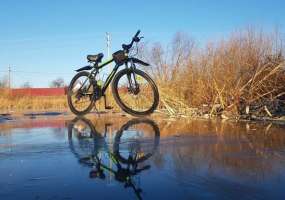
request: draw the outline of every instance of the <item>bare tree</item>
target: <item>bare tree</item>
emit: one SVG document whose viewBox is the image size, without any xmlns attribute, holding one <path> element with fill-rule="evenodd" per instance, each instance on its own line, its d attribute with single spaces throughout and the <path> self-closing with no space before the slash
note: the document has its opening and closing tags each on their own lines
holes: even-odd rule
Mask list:
<svg viewBox="0 0 285 200">
<path fill-rule="evenodd" d="M 21 87 L 22 88 L 31 88 L 32 87 L 30 83 L 30 82 L 27 81 L 23 83 Z"/>
<path fill-rule="evenodd" d="M 8 80 L 6 76 L 3 76 L 0 80 L 0 88 L 3 88 L 8 87 Z"/>
<path fill-rule="evenodd" d="M 182 72 L 183 75 L 183 70 L 192 62 L 194 55 L 194 51 L 197 48 L 194 39 L 193 39 L 185 33 L 177 32 L 172 41 L 169 45 L 165 46 L 159 43 L 155 43 L 151 45 L 144 44 L 141 48 L 142 53 L 142 57 L 153 66 L 148 71 L 154 76 L 154 78 L 162 82 L 170 83 L 170 81 L 176 82 Z"/>
<path fill-rule="evenodd" d="M 58 88 L 66 86 L 65 85 L 64 79 L 60 77 L 56 79 L 51 82 L 50 85 L 51 88 Z"/>
</svg>

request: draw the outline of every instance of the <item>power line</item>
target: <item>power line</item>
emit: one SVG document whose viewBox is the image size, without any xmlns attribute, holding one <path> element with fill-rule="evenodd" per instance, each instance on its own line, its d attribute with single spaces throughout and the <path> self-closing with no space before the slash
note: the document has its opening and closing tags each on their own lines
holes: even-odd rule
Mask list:
<svg viewBox="0 0 285 200">
<path fill-rule="evenodd" d="M 25 71 L 15 70 L 11 70 L 11 72 L 15 73 L 19 73 L 34 74 L 40 74 L 47 75 L 45 74 L 54 75 L 71 75 L 75 73 L 68 73 L 54 72 L 46 72 L 32 71 Z"/>
<path fill-rule="evenodd" d="M 9 65 L 7 70 L 0 70 L 0 75 L 5 74 L 7 86 L 9 88 L 13 88 L 14 84 L 13 85 L 12 75 L 14 80 L 23 80 L 28 79 L 29 81 L 37 79 L 41 81 L 43 77 L 45 77 L 49 79 L 58 77 L 62 77 L 69 78 L 75 75 L 74 74 L 74 73 L 55 72 L 47 72 L 33 71 L 17 70 L 13 70 L 11 66 L 10 67 Z M 14 69 L 16 68 L 14 67 L 13 67 Z"/>
<path fill-rule="evenodd" d="M 10 67 L 7 69 L 9 70 L 0 70 L 0 73 L 10 73 L 8 72 L 13 73 L 11 72 L 15 73 L 19 73 L 34 74 L 42 74 L 47 75 L 45 74 L 58 75 L 72 75 L 75 73 L 70 73 L 54 72 L 48 72 L 32 71 L 27 71 L 17 70 L 13 70 L 9 69 Z"/>
</svg>

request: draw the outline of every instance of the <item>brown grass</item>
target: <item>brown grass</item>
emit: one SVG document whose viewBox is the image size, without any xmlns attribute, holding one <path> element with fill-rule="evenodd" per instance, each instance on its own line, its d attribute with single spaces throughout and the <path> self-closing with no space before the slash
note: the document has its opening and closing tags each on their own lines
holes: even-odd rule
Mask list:
<svg viewBox="0 0 285 200">
<path fill-rule="evenodd" d="M 66 96 L 13 96 L 9 94 L 9 90 L 7 89 L 3 89 L 1 90 L 0 99 L 0 113 L 16 112 L 35 111 L 69 111 L 69 109 Z M 112 96 L 110 99 L 110 95 L 108 91 L 107 94 L 107 104 L 113 106 L 115 111 L 119 110 L 119 108 L 116 104 Z M 102 99 L 97 102 L 96 103 L 96 107 L 93 109 L 100 111 L 104 110 L 104 104 L 103 97 Z"/>
<path fill-rule="evenodd" d="M 266 111 L 266 113 L 275 112 L 284 101 L 285 87 L 284 58 L 284 48 L 282 44 L 282 38 L 278 32 L 270 33 L 265 33 L 251 28 L 244 31 L 234 32 L 228 40 L 221 40 L 214 43 L 208 43 L 205 48 L 198 48 L 194 40 L 182 34 L 177 34 L 169 48 L 163 48 L 160 44 L 155 44 L 150 47 L 144 47 L 144 52 L 143 57 L 147 59 L 154 67 L 149 69 L 159 86 L 161 97 L 161 107 L 166 108 L 167 112 L 172 115 L 177 113 L 191 115 L 201 114 L 202 108 L 206 108 L 207 112 L 211 114 L 216 114 L 226 110 L 236 114 L 241 114 L 245 112 L 245 107 L 249 107 L 251 111 Z"/>
<path fill-rule="evenodd" d="M 35 111 L 40 111 L 57 110 L 62 111 L 67 109 L 67 105 L 66 96 L 56 96 L 52 97 L 40 96 L 36 97 L 28 96 L 14 96 L 9 95 L 9 90 L 6 90 L 5 92 L 0 95 L 0 110 L 1 112 L 22 111 L 26 111 L 30 110 Z"/>
</svg>

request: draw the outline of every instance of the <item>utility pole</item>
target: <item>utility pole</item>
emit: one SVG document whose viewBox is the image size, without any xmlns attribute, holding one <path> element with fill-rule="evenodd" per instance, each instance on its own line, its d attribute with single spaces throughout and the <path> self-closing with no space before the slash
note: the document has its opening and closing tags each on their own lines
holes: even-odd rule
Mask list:
<svg viewBox="0 0 285 200">
<path fill-rule="evenodd" d="M 8 87 L 10 91 L 11 88 L 11 68 L 9 65 L 8 72 Z"/>
<path fill-rule="evenodd" d="M 11 68 L 9 65 L 8 70 L 8 95 L 11 96 Z"/>
<path fill-rule="evenodd" d="M 109 60 L 110 55 L 110 51 L 111 45 L 110 47 L 111 38 L 109 32 L 106 32 L 106 36 L 107 46 L 107 55 Z"/>
<path fill-rule="evenodd" d="M 110 55 L 111 43 L 111 37 L 109 32 L 106 32 L 106 36 L 107 48 L 107 56 L 108 58 L 106 59 L 110 59 Z M 108 90 L 109 96 L 111 96 L 111 87 L 109 87 Z"/>
<path fill-rule="evenodd" d="M 109 32 L 106 32 L 106 36 L 107 48 L 107 57 L 108 57 L 107 59 L 111 58 L 110 57 L 111 40 L 110 34 Z M 111 173 L 109 171 L 108 180 L 109 184 L 110 184 L 112 180 L 112 176 L 113 177 Z M 111 133 L 113 132 L 107 132 L 109 133 L 108 136 L 107 136 L 110 143 L 112 142 L 112 140 Z M 109 168 L 113 169 L 112 168 L 112 161 L 109 157 Z M 109 96 L 111 96 L 111 87 L 108 88 Z M 109 103 L 110 105 L 110 102 Z"/>
</svg>

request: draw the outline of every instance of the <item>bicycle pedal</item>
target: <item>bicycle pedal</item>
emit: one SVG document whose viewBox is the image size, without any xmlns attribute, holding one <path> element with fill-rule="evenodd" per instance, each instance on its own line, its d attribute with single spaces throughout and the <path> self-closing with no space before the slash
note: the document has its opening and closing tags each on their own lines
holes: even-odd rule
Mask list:
<svg viewBox="0 0 285 200">
<path fill-rule="evenodd" d="M 110 110 L 114 108 L 111 106 L 105 106 L 105 109 Z"/>
</svg>

